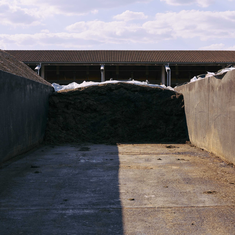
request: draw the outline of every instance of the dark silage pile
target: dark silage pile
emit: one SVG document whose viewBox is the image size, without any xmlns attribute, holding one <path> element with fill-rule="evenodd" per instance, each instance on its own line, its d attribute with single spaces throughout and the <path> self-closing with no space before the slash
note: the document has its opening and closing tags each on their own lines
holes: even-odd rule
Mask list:
<svg viewBox="0 0 235 235">
<path fill-rule="evenodd" d="M 50 97 L 49 106 L 49 114 L 45 140 L 48 143 L 55 144 L 73 142 L 79 143 L 83 142 L 98 143 L 143 143 L 184 142 L 188 139 L 184 108 L 184 102 L 182 94 L 165 89 L 122 83 L 117 84 L 108 84 L 84 88 L 80 88 L 75 90 L 55 93 Z"/>
</svg>

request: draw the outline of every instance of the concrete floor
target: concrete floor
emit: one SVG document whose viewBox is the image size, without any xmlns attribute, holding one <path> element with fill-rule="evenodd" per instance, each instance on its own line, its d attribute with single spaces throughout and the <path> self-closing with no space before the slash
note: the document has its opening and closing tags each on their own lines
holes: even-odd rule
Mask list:
<svg viewBox="0 0 235 235">
<path fill-rule="evenodd" d="M 42 235 L 63 234 L 133 234 L 137 235 L 164 234 L 213 234 L 218 235 L 235 234 L 235 168 L 228 164 L 204 151 L 188 145 L 141 144 L 131 145 L 120 144 L 116 145 L 82 145 L 44 146 L 20 157 L 16 160 L 4 166 L 0 170 L 0 234 L 6 235 L 11 234 L 38 234 Z"/>
</svg>

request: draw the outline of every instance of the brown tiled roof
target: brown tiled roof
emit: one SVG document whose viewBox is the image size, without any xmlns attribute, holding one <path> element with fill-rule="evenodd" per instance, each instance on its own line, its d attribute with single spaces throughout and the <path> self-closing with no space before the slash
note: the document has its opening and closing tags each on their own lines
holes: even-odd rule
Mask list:
<svg viewBox="0 0 235 235">
<path fill-rule="evenodd" d="M 35 72 L 25 64 L 15 58 L 15 57 L 4 51 L 0 50 L 0 70 L 17 75 L 18 76 L 27 78 L 31 80 L 51 86 L 51 84 L 42 78 L 43 77 L 38 76 L 36 72 Z"/>
<path fill-rule="evenodd" d="M 7 52 L 11 54 L 21 61 L 27 63 L 37 62 L 48 63 L 157 63 L 184 63 L 188 64 L 195 63 L 235 63 L 235 51 L 182 51 L 178 50 L 162 51 L 143 51 L 113 50 L 83 50 L 79 51 L 75 50 L 7 50 Z"/>
</svg>

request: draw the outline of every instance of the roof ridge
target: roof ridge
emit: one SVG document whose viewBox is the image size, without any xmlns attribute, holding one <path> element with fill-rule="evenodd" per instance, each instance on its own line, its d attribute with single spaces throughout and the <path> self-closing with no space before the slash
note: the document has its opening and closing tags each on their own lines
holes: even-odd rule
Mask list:
<svg viewBox="0 0 235 235">
<path fill-rule="evenodd" d="M 190 63 L 188 64 L 197 63 L 235 63 L 235 51 L 207 50 L 5 50 L 10 54 L 16 57 L 18 60 L 31 63 L 69 63 Z"/>
</svg>

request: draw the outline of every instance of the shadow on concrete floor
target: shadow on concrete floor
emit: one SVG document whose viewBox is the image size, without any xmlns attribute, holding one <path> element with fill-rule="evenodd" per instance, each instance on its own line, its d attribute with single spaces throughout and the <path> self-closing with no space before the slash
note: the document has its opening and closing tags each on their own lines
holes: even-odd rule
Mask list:
<svg viewBox="0 0 235 235">
<path fill-rule="evenodd" d="M 95 145 L 89 146 L 73 146 L 58 146 L 54 148 L 50 146 L 45 146 L 37 150 L 14 162 L 0 170 L 0 218 L 1 234 L 13 234 L 103 234 L 123 234 L 122 215 L 121 203 L 119 196 L 119 182 L 118 178 L 119 164 L 118 150 L 116 146 Z"/>
</svg>

